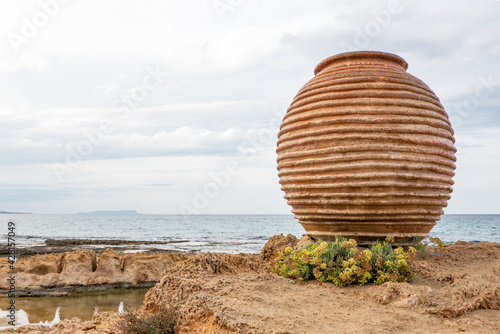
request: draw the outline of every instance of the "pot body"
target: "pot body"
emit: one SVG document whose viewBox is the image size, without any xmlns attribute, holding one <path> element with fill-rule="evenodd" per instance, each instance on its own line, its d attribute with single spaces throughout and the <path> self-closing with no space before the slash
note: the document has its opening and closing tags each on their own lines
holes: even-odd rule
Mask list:
<svg viewBox="0 0 500 334">
<path fill-rule="evenodd" d="M 398 245 L 410 244 L 415 237 L 425 237 L 440 218 L 451 194 L 456 160 L 453 133 L 448 116 L 436 95 L 424 82 L 406 72 L 407 63 L 397 55 L 379 52 L 361 51 L 340 54 L 326 59 L 316 67 L 314 76 L 295 96 L 281 124 L 277 145 L 279 177 L 285 196 L 295 215 L 310 236 L 317 240 L 333 240 L 337 235 L 355 239 L 362 245 L 391 236 Z"/>
</svg>

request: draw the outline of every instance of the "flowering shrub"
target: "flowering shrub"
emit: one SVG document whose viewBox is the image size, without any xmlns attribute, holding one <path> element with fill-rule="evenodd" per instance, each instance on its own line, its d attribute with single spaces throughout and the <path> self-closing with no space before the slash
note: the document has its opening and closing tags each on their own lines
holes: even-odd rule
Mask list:
<svg viewBox="0 0 500 334">
<path fill-rule="evenodd" d="M 338 286 L 344 286 L 357 283 L 361 285 L 369 283 L 381 284 L 385 282 L 400 282 L 409 281 L 416 276 L 411 272 L 408 262 L 412 260 L 417 252 L 415 248 L 410 246 L 407 252 L 401 247 L 393 249 L 388 239 L 382 243 L 377 241 L 371 244 L 367 250 L 358 251 L 356 241 L 352 239 L 348 240 L 342 237 L 336 237 L 335 241 L 330 243 L 325 242 L 311 243 L 304 249 L 294 252 L 291 247 L 286 248 L 284 253 L 280 253 L 273 268 L 273 272 L 286 278 L 295 278 L 301 281 L 314 278 L 322 282 L 332 282 Z"/>
</svg>

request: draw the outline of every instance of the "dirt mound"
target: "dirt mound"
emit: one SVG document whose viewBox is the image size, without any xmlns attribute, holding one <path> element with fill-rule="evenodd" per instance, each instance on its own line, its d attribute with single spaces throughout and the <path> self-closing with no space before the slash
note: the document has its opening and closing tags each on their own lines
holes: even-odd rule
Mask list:
<svg viewBox="0 0 500 334">
<path fill-rule="evenodd" d="M 412 283 L 386 283 L 380 286 L 369 285 L 338 288 L 331 284 L 324 284 L 314 281 L 301 283 L 272 274 L 268 270 L 271 259 L 287 247 L 297 247 L 297 238 L 280 235 L 272 237 L 262 251 L 259 264 L 259 257 L 224 254 L 198 254 L 185 263 L 165 272 L 161 281 L 146 295 L 143 307 L 145 311 L 156 312 L 169 305 L 178 305 L 180 316 L 179 333 L 231 333 L 235 332 L 254 333 L 324 333 L 326 328 L 348 333 L 433 332 L 447 333 L 462 330 L 478 333 L 495 333 L 500 323 L 499 301 L 500 293 L 500 247 L 496 244 L 483 243 L 479 244 L 461 243 L 446 246 L 442 249 L 429 248 L 426 256 L 411 264 L 419 277 Z"/>
<path fill-rule="evenodd" d="M 427 312 L 449 318 L 453 318 L 470 313 L 475 310 L 482 309 L 500 310 L 500 245 L 486 242 L 475 244 L 460 241 L 452 245 L 446 245 L 443 249 L 431 248 L 425 257 L 415 262 L 412 266 L 417 275 L 437 285 L 434 291 L 428 293 L 423 300 L 423 305 Z"/>
<path fill-rule="evenodd" d="M 288 246 L 294 248 L 298 242 L 298 239 L 294 235 L 288 234 L 286 237 L 281 234 L 280 235 L 276 235 L 270 238 L 262 249 L 261 254 L 263 260 L 268 261 L 273 261 L 277 257 L 279 252 L 283 252 Z"/>
<path fill-rule="evenodd" d="M 475 244 L 464 242 L 459 242 L 452 245 L 447 245 L 441 249 L 433 247 L 427 249 L 427 253 L 424 257 L 414 261 L 411 265 L 418 278 L 413 284 L 401 284 L 387 283 L 379 287 L 374 286 L 360 291 L 359 296 L 376 301 L 381 304 L 387 304 L 394 301 L 397 306 L 408 307 L 414 307 L 427 313 L 434 314 L 447 318 L 455 318 L 466 315 L 473 311 L 481 309 L 492 310 L 500 310 L 500 245 L 486 242 Z"/>
<path fill-rule="evenodd" d="M 201 253 L 191 257 L 189 260 L 182 264 L 182 266 L 185 270 L 198 271 L 206 271 L 213 274 L 232 273 L 239 272 L 243 270 L 257 270 L 262 268 L 262 264 L 258 256 L 250 254 L 244 254 L 208 253 Z"/>
<path fill-rule="evenodd" d="M 202 253 L 193 256 L 188 260 L 173 268 L 165 272 L 160 282 L 152 289 L 147 294 L 144 304 L 143 309 L 149 312 L 157 312 L 161 310 L 163 306 L 182 304 L 181 318 L 189 319 L 205 315 L 205 307 L 194 307 L 201 305 L 199 301 L 195 301 L 196 292 L 200 291 L 207 288 L 206 283 L 208 277 L 215 277 L 224 276 L 221 274 L 232 274 L 252 271 L 256 273 L 266 269 L 258 255 L 244 254 Z M 222 285 L 223 281 L 218 282 Z"/>
</svg>

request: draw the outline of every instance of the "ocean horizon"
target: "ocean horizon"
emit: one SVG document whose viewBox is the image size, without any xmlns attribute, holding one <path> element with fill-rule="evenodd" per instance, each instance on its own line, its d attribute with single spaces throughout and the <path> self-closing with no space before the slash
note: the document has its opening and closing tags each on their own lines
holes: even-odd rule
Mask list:
<svg viewBox="0 0 500 334">
<path fill-rule="evenodd" d="M 73 214 L 2 214 L 0 218 L 3 222 L 13 221 L 16 225 L 16 246 L 20 248 L 45 245 L 45 239 L 97 239 L 152 241 L 169 242 L 165 244 L 144 245 L 144 248 L 153 248 L 184 252 L 199 252 L 258 253 L 270 237 L 277 234 L 292 234 L 299 238 L 306 232 L 292 214 L 237 214 L 186 215 L 164 214 L 136 214 L 132 215 L 114 214 L 91 215 Z M 445 243 L 453 243 L 459 240 L 471 242 L 500 242 L 500 215 L 482 214 L 445 214 L 429 234 L 438 237 Z"/>
</svg>

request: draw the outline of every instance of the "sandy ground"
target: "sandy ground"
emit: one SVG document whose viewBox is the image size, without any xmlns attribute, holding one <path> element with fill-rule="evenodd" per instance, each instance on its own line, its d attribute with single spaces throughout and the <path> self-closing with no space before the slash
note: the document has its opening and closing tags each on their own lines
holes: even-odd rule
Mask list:
<svg viewBox="0 0 500 334">
<path fill-rule="evenodd" d="M 331 284 L 312 281 L 302 283 L 277 276 L 265 270 L 256 270 L 255 259 L 243 255 L 230 257 L 201 254 L 169 273 L 165 273 L 161 281 L 146 295 L 144 309 L 154 311 L 168 304 L 180 304 L 181 319 L 179 329 L 181 333 L 335 333 L 443 333 L 463 331 L 473 333 L 500 333 L 500 245 L 488 243 L 473 244 L 458 243 L 441 249 L 429 249 L 426 257 L 412 264 L 419 278 L 411 283 L 387 283 L 380 286 L 373 285 L 338 288 Z M 267 255 L 272 259 L 275 255 Z"/>
<path fill-rule="evenodd" d="M 280 277 L 268 271 L 271 261 L 277 250 L 289 245 L 296 246 L 296 239 L 276 236 L 271 239 L 261 255 L 204 253 L 196 255 L 164 272 L 161 281 L 146 294 L 143 309 L 150 312 L 155 312 L 168 305 L 175 305 L 179 307 L 180 320 L 178 326 L 178 333 L 454 333 L 458 332 L 475 333 L 500 333 L 500 244 L 485 243 L 473 244 L 462 242 L 439 249 L 431 247 L 425 257 L 414 262 L 412 267 L 419 278 L 410 283 L 386 283 L 380 286 L 369 285 L 338 288 L 331 284 L 312 281 L 302 283 Z M 21 328 L 16 333 L 115 333 L 111 324 L 120 317 L 116 314 L 98 314 L 92 322 L 83 322 L 76 319 L 64 321 L 51 328 Z"/>
</svg>

